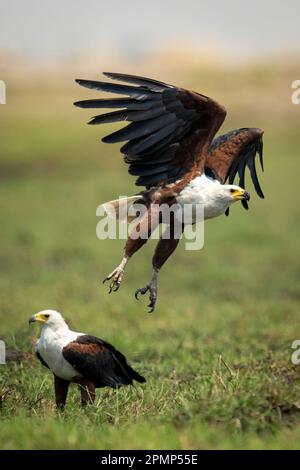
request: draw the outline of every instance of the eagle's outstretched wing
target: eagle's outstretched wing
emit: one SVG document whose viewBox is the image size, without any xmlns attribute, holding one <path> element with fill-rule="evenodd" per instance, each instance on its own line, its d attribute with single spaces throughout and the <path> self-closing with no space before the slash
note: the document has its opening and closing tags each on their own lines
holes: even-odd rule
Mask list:
<svg viewBox="0 0 300 470">
<path fill-rule="evenodd" d="M 88 88 L 128 96 L 124 98 L 93 99 L 76 102 L 75 105 L 82 108 L 117 108 L 117 111 L 95 116 L 88 124 L 95 124 L 110 123 L 120 121 L 130 121 L 129 125 L 103 138 L 103 142 L 111 143 L 120 142 L 127 142 L 121 148 L 125 162 L 129 164 L 129 173 L 138 177 L 136 181 L 136 185 L 150 187 L 170 183 L 182 177 L 182 175 L 196 167 L 202 172 L 205 165 L 205 160 L 209 145 L 225 118 L 226 112 L 224 108 L 212 99 L 200 94 L 143 77 L 113 73 L 104 73 L 107 77 L 132 84 L 127 85 L 78 79 L 77 83 Z"/>
<path fill-rule="evenodd" d="M 259 197 L 264 198 L 264 196 L 257 175 L 255 163 L 256 154 L 258 156 L 263 170 L 263 143 L 262 139 L 263 131 L 257 128 L 242 128 L 240 129 L 231 131 L 214 139 L 209 149 L 209 154 L 206 160 L 206 170 L 211 171 L 213 176 L 220 180 L 221 183 L 225 183 L 227 179 L 229 184 L 233 184 L 237 174 L 239 174 L 239 186 L 245 189 L 245 175 L 246 165 L 249 169 L 252 182 Z M 249 208 L 246 200 L 241 200 L 245 209 Z"/>
</svg>

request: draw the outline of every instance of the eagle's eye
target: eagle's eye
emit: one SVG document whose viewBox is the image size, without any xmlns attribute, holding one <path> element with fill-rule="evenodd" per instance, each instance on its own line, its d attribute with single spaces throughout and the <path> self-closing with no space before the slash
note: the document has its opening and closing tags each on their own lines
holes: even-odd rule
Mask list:
<svg viewBox="0 0 300 470">
<path fill-rule="evenodd" d="M 235 189 L 230 189 L 230 192 L 233 193 L 235 192 Z"/>
<path fill-rule="evenodd" d="M 44 314 L 44 317 L 48 319 L 50 316 L 49 314 Z"/>
</svg>

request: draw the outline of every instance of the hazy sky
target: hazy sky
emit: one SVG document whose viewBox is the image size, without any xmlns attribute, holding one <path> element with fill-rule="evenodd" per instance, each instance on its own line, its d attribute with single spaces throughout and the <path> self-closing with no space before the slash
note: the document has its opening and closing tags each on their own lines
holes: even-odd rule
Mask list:
<svg viewBox="0 0 300 470">
<path fill-rule="evenodd" d="M 24 54 L 44 59 L 89 51 L 93 52 L 112 46 L 126 54 L 155 50 L 174 41 L 184 40 L 186 45 L 194 46 L 200 44 L 204 47 L 208 44 L 221 49 L 233 55 L 254 54 L 300 48 L 300 0 L 144 0 L 0 0 L 0 49 L 16 50 Z"/>
</svg>

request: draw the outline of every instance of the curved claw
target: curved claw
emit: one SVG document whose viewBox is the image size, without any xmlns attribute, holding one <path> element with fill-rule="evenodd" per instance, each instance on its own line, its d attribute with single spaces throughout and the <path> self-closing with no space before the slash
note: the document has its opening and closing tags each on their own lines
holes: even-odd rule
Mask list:
<svg viewBox="0 0 300 470">
<path fill-rule="evenodd" d="M 154 311 L 156 302 L 156 296 L 151 298 L 151 294 L 150 296 L 150 302 L 147 307 L 149 308 L 149 309 L 148 313 L 152 313 Z"/>
<path fill-rule="evenodd" d="M 112 292 L 116 292 L 119 288 L 121 284 L 124 274 L 124 270 L 120 268 L 116 268 L 113 272 L 108 275 L 102 282 L 104 284 L 106 282 L 111 280 L 111 284 L 110 282 L 109 287 L 108 293 L 111 294 Z"/>
<path fill-rule="evenodd" d="M 156 293 L 154 297 L 153 294 L 150 294 L 150 302 L 147 307 L 149 308 L 149 309 L 148 313 L 152 313 L 154 311 L 156 302 Z"/>
<path fill-rule="evenodd" d="M 139 294 L 144 295 L 148 290 L 150 293 L 150 302 L 147 307 L 149 308 L 149 309 L 148 313 L 152 313 L 154 311 L 156 303 L 157 297 L 156 292 L 156 288 L 155 288 L 150 284 L 148 284 L 148 285 L 142 288 L 137 289 L 135 293 L 135 297 L 138 301 L 139 299 Z"/>
<path fill-rule="evenodd" d="M 140 289 L 137 289 L 135 293 L 135 296 L 136 300 L 139 300 L 138 296 L 140 292 Z"/>
<path fill-rule="evenodd" d="M 135 293 L 135 297 L 138 301 L 139 300 L 138 296 L 139 294 L 144 295 L 149 289 L 150 291 L 150 286 L 146 285 L 148 286 L 146 286 L 142 288 L 137 289 L 137 291 Z"/>
</svg>

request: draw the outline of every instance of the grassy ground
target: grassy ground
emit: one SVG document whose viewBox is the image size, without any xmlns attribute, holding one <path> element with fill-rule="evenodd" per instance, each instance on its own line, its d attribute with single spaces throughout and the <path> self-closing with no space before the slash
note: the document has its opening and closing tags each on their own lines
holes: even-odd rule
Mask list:
<svg viewBox="0 0 300 470">
<path fill-rule="evenodd" d="M 5 107 L 1 107 L 1 127 L 0 204 L 1 230 L 0 262 L 1 272 L 0 334 L 11 347 L 32 353 L 32 339 L 39 331 L 27 327 L 28 316 L 43 308 L 53 308 L 63 312 L 73 328 L 94 334 L 109 340 L 127 355 L 133 364 L 147 379 L 146 386 L 98 391 L 97 403 L 84 414 L 80 411 L 78 390 L 73 389 L 64 415 L 56 415 L 53 405 L 52 377 L 30 353 L 20 363 L 12 362 L 0 367 L 1 419 L 0 448 L 37 449 L 200 448 L 299 448 L 300 430 L 300 368 L 291 364 L 291 342 L 299 337 L 299 240 L 300 220 L 298 179 L 300 138 L 296 123 L 299 116 L 291 105 L 281 114 L 276 111 L 282 109 L 276 100 L 277 81 L 272 79 L 272 91 L 268 89 L 268 76 L 257 73 L 255 87 L 261 99 L 251 101 L 251 89 L 241 104 L 234 94 L 228 95 L 230 79 L 224 80 L 226 105 L 233 110 L 226 129 L 254 125 L 266 128 L 265 149 L 266 171 L 261 180 L 266 194 L 265 202 L 257 199 L 252 188 L 251 210 L 247 213 L 237 204 L 231 211 L 230 218 L 222 217 L 206 224 L 204 249 L 199 252 L 187 252 L 181 245 L 160 274 L 158 309 L 153 315 L 147 314 L 145 300 L 138 302 L 133 298 L 134 291 L 146 283 L 151 272 L 151 254 L 155 246 L 151 241 L 130 263 L 123 286 L 118 293 L 109 296 L 100 281 L 119 261 L 124 241 L 99 241 L 95 234 L 97 204 L 121 194 L 130 194 L 136 191 L 121 162 L 116 148 L 98 143 L 101 130 L 84 126 L 83 122 L 88 115 L 69 106 L 73 99 L 88 95 L 74 87 L 68 95 L 56 89 L 29 89 L 23 92 L 21 83 L 16 83 Z M 217 83 L 210 83 L 208 74 L 202 83 L 190 80 L 200 90 L 220 97 Z M 274 109 L 264 108 L 262 100 L 264 89 L 267 102 L 274 100 Z M 234 88 L 243 87 L 246 79 L 241 75 Z M 247 99 L 250 111 L 243 110 Z M 250 84 L 255 79 L 247 75 Z"/>
</svg>

